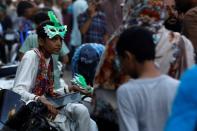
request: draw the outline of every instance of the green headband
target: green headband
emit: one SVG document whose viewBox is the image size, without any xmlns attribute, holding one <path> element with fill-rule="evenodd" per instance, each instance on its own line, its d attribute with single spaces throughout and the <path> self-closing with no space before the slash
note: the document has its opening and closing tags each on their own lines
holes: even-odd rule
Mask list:
<svg viewBox="0 0 197 131">
<path fill-rule="evenodd" d="M 54 26 L 50 25 L 48 25 L 44 26 L 44 30 L 46 34 L 47 34 L 50 39 L 51 39 L 55 36 L 58 35 L 63 39 L 67 31 L 67 26 L 65 25 L 61 25 L 59 21 L 54 14 L 53 11 L 48 11 L 48 15 L 50 19 L 50 21 L 54 23 Z"/>
</svg>

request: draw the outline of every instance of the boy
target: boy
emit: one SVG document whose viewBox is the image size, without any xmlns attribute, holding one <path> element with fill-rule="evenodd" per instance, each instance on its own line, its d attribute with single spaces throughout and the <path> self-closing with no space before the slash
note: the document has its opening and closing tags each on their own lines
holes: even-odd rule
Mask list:
<svg viewBox="0 0 197 131">
<path fill-rule="evenodd" d="M 59 83 L 60 75 L 61 71 L 58 68 L 58 62 L 59 58 L 61 59 L 62 63 L 63 64 L 67 64 L 68 60 L 68 55 L 69 51 L 65 43 L 62 41 L 63 42 L 60 50 L 58 54 L 52 54 L 54 67 L 53 66 L 54 70 L 54 79 L 55 89 L 59 89 L 60 87 L 60 81 Z M 29 34 L 25 40 L 19 51 L 20 53 L 20 59 L 21 59 L 25 52 L 34 48 L 38 48 L 38 38 L 37 34 L 32 32 L 32 33 Z M 41 12 L 36 13 L 34 17 L 36 26 L 41 25 L 39 24 L 45 21 L 50 19 L 49 18 L 47 12 L 43 11 L 39 11 Z"/>
<path fill-rule="evenodd" d="M 20 64 L 17 70 L 16 78 L 15 79 L 14 86 L 12 90 L 21 95 L 23 101 L 27 102 L 31 100 L 39 101 L 46 105 L 51 115 L 54 119 L 54 124 L 61 130 L 66 130 L 68 129 L 73 130 L 75 129 L 81 131 L 87 131 L 91 130 L 92 122 L 89 115 L 87 108 L 81 104 L 74 103 L 70 103 L 66 105 L 61 111 L 60 115 L 59 112 L 45 97 L 46 95 L 50 97 L 56 97 L 60 95 L 56 93 L 55 94 L 54 90 L 53 69 L 52 54 L 56 54 L 60 51 L 61 47 L 61 40 L 63 39 L 66 32 L 66 27 L 60 24 L 54 14 L 51 12 L 49 13 L 50 21 L 46 21 L 42 23 L 38 26 L 36 31 L 38 38 L 39 47 L 32 50 L 26 52 L 22 59 Z"/>
<path fill-rule="evenodd" d="M 117 53 L 121 63 L 122 71 L 129 75 L 132 79 L 127 82 L 119 87 L 117 93 L 117 99 L 119 114 L 119 121 L 120 131 L 162 131 L 170 110 L 172 100 L 173 100 L 177 87 L 179 82 L 166 75 L 162 75 L 159 70 L 156 66 L 154 62 L 155 56 L 155 45 L 152 37 L 152 33 L 145 29 L 140 27 L 133 27 L 128 29 L 121 34 L 116 46 Z"/>
</svg>

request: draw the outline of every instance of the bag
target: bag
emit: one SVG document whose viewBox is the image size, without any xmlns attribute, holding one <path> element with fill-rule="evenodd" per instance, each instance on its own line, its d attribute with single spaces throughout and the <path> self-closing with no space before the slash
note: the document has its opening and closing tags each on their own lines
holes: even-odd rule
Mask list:
<svg viewBox="0 0 197 131">
<path fill-rule="evenodd" d="M 97 124 L 99 130 L 104 131 L 120 131 L 117 129 L 119 129 L 117 113 L 116 93 L 116 90 L 111 90 L 103 89 L 100 87 L 94 90 L 94 97 L 93 108 L 94 106 L 93 113 L 92 112 L 91 116 L 95 121 Z"/>
<path fill-rule="evenodd" d="M 1 89 L 3 90 L 0 90 L 0 123 L 1 121 L 4 125 L 9 119 L 9 118 L 14 110 L 14 112 L 17 112 L 19 109 L 20 111 L 21 106 L 24 104 L 21 100 L 20 102 L 21 97 L 20 95 L 10 90 L 5 89 Z"/>
<path fill-rule="evenodd" d="M 49 124 L 49 123 L 46 118 L 47 114 L 48 114 L 48 110 L 46 106 L 42 103 L 40 102 L 32 102 L 27 105 L 23 106 L 20 111 L 17 112 L 14 117 L 7 122 L 6 125 L 7 126 L 18 131 L 57 131 L 57 129 Z"/>
</svg>

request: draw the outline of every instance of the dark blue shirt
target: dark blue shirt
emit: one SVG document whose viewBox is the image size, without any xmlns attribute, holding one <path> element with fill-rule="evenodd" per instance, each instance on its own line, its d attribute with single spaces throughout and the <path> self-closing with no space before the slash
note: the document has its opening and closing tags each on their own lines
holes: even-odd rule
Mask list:
<svg viewBox="0 0 197 131">
<path fill-rule="evenodd" d="M 104 36 L 106 33 L 106 19 L 104 13 L 100 12 L 98 12 L 96 16 L 93 17 L 92 22 L 88 30 L 85 35 L 82 35 L 82 43 L 100 43 L 104 44 Z M 80 15 L 79 14 L 78 21 L 79 27 L 80 29 L 89 18 L 89 15 L 87 10 L 86 12 Z"/>
</svg>

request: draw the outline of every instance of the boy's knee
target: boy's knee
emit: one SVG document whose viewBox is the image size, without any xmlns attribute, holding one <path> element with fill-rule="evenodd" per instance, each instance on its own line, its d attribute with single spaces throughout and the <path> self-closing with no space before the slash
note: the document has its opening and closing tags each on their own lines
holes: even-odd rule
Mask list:
<svg viewBox="0 0 197 131">
<path fill-rule="evenodd" d="M 89 116 L 89 113 L 87 107 L 86 107 L 82 104 L 76 104 L 74 109 L 75 115 L 80 116 L 84 116 L 85 115 Z"/>
<path fill-rule="evenodd" d="M 90 119 L 90 117 L 87 107 L 86 108 L 83 104 L 73 103 L 69 103 L 65 108 L 65 112 L 67 116 L 74 120 L 85 120 Z"/>
</svg>

